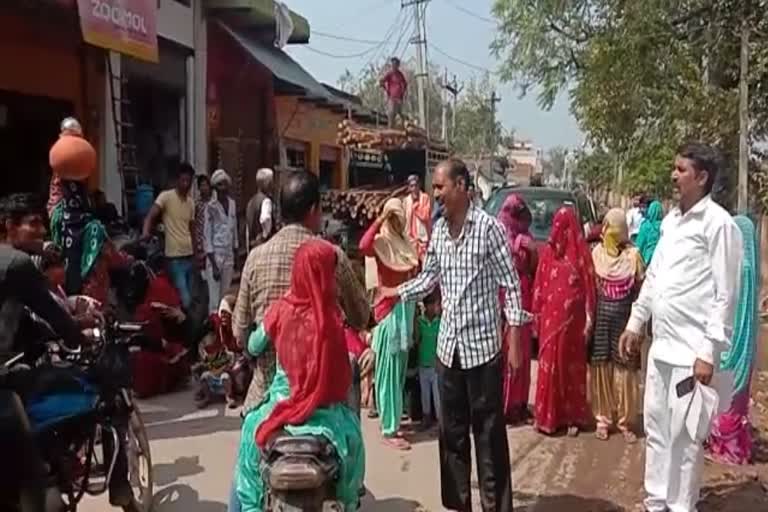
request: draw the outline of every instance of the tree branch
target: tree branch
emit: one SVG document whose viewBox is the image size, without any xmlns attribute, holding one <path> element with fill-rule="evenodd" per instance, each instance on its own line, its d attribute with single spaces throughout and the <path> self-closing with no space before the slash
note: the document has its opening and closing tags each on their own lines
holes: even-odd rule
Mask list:
<svg viewBox="0 0 768 512">
<path fill-rule="evenodd" d="M 547 21 L 551 29 L 566 38 L 578 44 L 582 44 L 586 43 L 590 38 L 586 36 L 577 36 L 570 33 L 556 23 L 547 16 Z"/>
</svg>

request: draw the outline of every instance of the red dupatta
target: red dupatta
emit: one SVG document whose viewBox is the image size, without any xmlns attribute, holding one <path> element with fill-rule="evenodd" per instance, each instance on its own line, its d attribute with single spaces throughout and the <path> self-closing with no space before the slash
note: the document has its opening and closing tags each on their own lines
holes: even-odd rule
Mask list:
<svg viewBox="0 0 768 512">
<path fill-rule="evenodd" d="M 350 387 L 352 379 L 341 313 L 337 304 L 335 273 L 337 259 L 335 246 L 321 240 L 312 240 L 304 244 L 297 250 L 292 269 L 291 285 L 286 295 L 276 302 L 267 310 L 264 321 L 265 330 L 275 347 L 278 361 L 285 372 L 290 386 L 290 397 L 277 403 L 272 412 L 258 428 L 256 434 L 256 442 L 262 449 L 273 434 L 286 425 L 299 425 L 305 422 L 318 408 L 345 401 Z"/>
</svg>

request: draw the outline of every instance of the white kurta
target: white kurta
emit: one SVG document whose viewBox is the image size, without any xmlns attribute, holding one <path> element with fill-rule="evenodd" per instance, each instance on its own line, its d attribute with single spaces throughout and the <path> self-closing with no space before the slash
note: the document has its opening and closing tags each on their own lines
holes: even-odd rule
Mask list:
<svg viewBox="0 0 768 512">
<path fill-rule="evenodd" d="M 660 239 L 651 265 L 627 326 L 627 330 L 640 334 L 646 322 L 652 318 L 654 339 L 649 354 L 644 407 L 645 428 L 647 437 L 645 485 L 648 497 L 645 504 L 648 512 L 694 512 L 699 498 L 703 439 L 694 439 L 683 426 L 686 414 L 679 409 L 690 402 L 690 396 L 678 398 L 676 392 L 677 383 L 692 375 L 694 362 L 699 359 L 719 367 L 720 356 L 730 345 L 735 311 L 739 293 L 742 246 L 741 234 L 731 216 L 707 196 L 683 215 L 677 207 L 663 220 Z M 728 381 L 716 375 L 712 385 Z M 722 404 L 729 401 L 721 396 Z"/>
<path fill-rule="evenodd" d="M 229 197 L 227 212 L 221 204 L 215 197 L 206 204 L 204 215 L 204 237 L 203 242 L 206 255 L 213 254 L 220 273 L 219 279 L 215 280 L 210 263 L 206 266 L 205 273 L 209 294 L 209 313 L 217 312 L 221 299 L 229 291 L 234 273 L 235 257 L 238 246 L 238 240 L 237 217 L 235 201 Z"/>
</svg>

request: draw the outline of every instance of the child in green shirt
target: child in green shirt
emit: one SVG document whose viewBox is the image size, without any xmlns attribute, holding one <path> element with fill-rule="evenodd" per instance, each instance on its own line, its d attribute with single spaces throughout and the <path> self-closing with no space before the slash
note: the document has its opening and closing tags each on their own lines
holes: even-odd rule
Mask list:
<svg viewBox="0 0 768 512">
<path fill-rule="evenodd" d="M 424 300 L 424 309 L 422 314 L 417 318 L 416 339 L 418 354 L 418 369 L 421 394 L 421 402 L 423 414 L 423 426 L 427 428 L 431 427 L 433 418 L 439 421 L 440 415 L 440 403 L 437 379 L 435 368 L 438 336 L 440 327 L 441 307 L 441 301 L 439 292 L 435 291 Z M 434 416 L 432 413 L 432 404 L 434 404 Z"/>
</svg>

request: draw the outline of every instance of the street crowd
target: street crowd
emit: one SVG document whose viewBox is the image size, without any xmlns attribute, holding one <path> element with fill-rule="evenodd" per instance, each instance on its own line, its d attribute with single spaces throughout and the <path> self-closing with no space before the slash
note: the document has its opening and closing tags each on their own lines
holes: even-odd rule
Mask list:
<svg viewBox="0 0 768 512">
<path fill-rule="evenodd" d="M 378 418 L 382 442 L 396 451 L 411 449 L 401 424 L 408 402 L 420 401 L 424 429 L 438 426 L 442 499 L 446 510 L 471 511 L 470 431 L 474 438 L 482 510 L 511 511 L 513 499 L 507 426 L 529 422 L 542 434 L 575 436 L 596 425 L 595 436 L 604 441 L 616 430 L 630 444 L 643 432 L 646 441 L 645 508 L 650 512 L 695 512 L 704 455 L 742 465 L 750 460 L 749 385 L 755 349 L 758 266 L 755 227 L 747 216 L 733 216 L 711 198 L 720 168 L 719 154 L 706 144 L 688 144 L 678 150 L 671 177 L 679 199 L 665 216 L 661 201 L 638 200 L 628 212 L 615 207 L 605 214 L 598 232 L 586 231 L 573 205 L 565 205 L 554 214 L 548 240 L 536 241 L 529 230 L 533 216 L 523 197 L 511 192 L 495 219 L 474 203 L 467 165 L 454 158 L 439 163 L 432 176 L 433 202 L 416 175 L 409 177 L 407 196 L 390 198 L 358 244 L 365 261 L 364 280 L 343 250 L 318 236 L 323 222 L 318 178 L 309 172 L 292 172 L 277 180 L 269 168 L 257 172 L 258 193 L 246 205 L 245 243 L 248 253 L 238 284 L 234 279 L 239 251 L 238 206 L 230 195 L 231 178 L 224 169 L 196 177 L 193 167 L 181 164 L 174 188 L 159 193 L 143 221 L 141 240 L 150 240 L 158 222 L 163 226 L 164 264 L 149 268 L 112 241 L 104 224 L 115 212 L 100 193 L 89 198 L 87 181 L 95 166 L 95 155 L 75 120 L 67 120 L 50 156 L 54 174 L 46 213 L 33 197 L 15 194 L 0 201 L 0 255 L 3 305 L 0 334 L 15 333 L 18 315 L 4 305 L 12 298 L 27 306 L 72 344 L 84 343 L 79 330 L 90 325 L 87 310 L 109 305 L 113 271 L 121 269 L 146 283 L 127 305 L 132 318 L 146 323 L 146 344 L 132 356 L 135 392 L 144 397 L 172 391 L 193 375 L 197 384 L 195 400 L 203 408 L 220 396 L 232 407 L 243 406 L 243 427 L 233 479 L 230 511 L 261 511 L 266 496 L 260 468 L 262 449 L 278 431 L 325 436 L 335 447 L 341 466 L 336 495 L 347 511 L 356 509 L 364 486 L 365 454 L 359 414 L 348 393 L 361 379 L 370 418 Z M 532 359 L 539 361 L 534 403 L 529 405 Z M 645 398 L 640 397 L 643 344 L 650 345 L 645 371 Z M 200 289 L 209 297 L 201 319 L 193 312 Z M 43 283 L 52 300 L 28 293 L 31 283 Z M 125 499 L 118 490 L 109 496 L 114 505 Z M 46 217 L 50 219 L 50 240 L 44 241 Z M 88 304 L 69 298 L 88 295 Z"/>
</svg>

